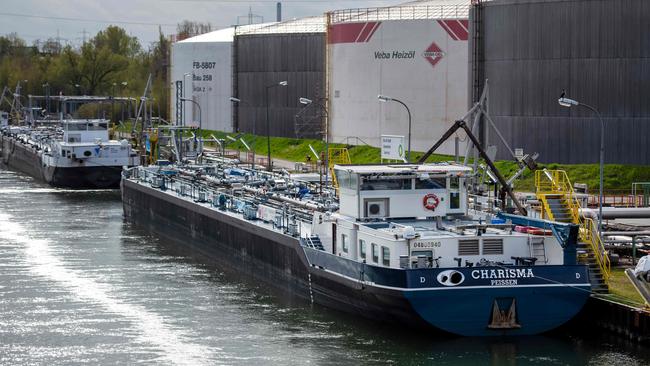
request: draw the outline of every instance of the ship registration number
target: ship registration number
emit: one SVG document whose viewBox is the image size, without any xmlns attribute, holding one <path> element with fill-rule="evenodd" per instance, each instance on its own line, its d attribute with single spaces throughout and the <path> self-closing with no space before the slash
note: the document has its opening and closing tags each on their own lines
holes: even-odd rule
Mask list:
<svg viewBox="0 0 650 366">
<path fill-rule="evenodd" d="M 429 241 L 425 242 L 414 242 L 412 245 L 412 247 L 416 249 L 425 248 L 437 248 L 441 247 L 441 242 L 439 241 Z"/>
</svg>

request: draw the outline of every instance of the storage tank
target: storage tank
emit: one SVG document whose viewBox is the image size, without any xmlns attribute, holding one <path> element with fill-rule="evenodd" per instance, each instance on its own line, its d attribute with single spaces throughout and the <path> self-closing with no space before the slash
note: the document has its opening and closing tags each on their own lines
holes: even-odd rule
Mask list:
<svg viewBox="0 0 650 366">
<path fill-rule="evenodd" d="M 408 139 L 408 113 L 402 104 L 392 102 L 382 103 L 377 99 L 380 94 L 401 100 L 408 108 L 412 116 L 412 151 L 425 151 L 459 118 L 468 110 L 468 1 L 438 1 L 415 1 L 397 7 L 337 10 L 328 14 L 328 91 L 330 106 L 330 129 L 331 141 L 380 146 L 380 135 L 401 135 Z M 454 154 L 454 140 L 445 143 L 437 152 Z"/>
<path fill-rule="evenodd" d="M 290 20 L 284 22 L 237 28 L 235 38 L 235 83 L 232 91 L 242 102 L 235 106 L 233 123 L 237 131 L 266 135 L 267 102 L 266 95 L 268 88 L 268 112 L 271 136 L 294 137 L 320 137 L 322 129 L 321 117 L 311 115 L 310 124 L 300 129 L 296 127 L 296 115 L 306 106 L 299 104 L 299 98 L 304 97 L 312 100 L 316 103 L 325 96 L 325 17 L 318 16 Z M 287 81 L 288 85 L 284 87 L 277 86 L 280 81 Z"/>
<path fill-rule="evenodd" d="M 201 110 L 202 128 L 207 129 L 226 131 L 232 131 L 232 107 L 229 100 L 232 90 L 232 46 L 234 34 L 234 28 L 226 28 L 177 42 L 172 45 L 171 60 L 171 91 L 172 123 L 178 123 L 182 121 L 176 121 L 176 108 L 177 102 L 176 81 L 183 81 L 181 92 L 185 98 L 192 99 L 200 105 Z M 185 125 L 198 124 L 199 120 L 199 114 L 198 107 L 189 102 L 184 102 L 183 107 Z"/>
<path fill-rule="evenodd" d="M 489 80 L 489 111 L 495 123 L 512 148 L 523 148 L 524 152 L 540 152 L 539 161 L 563 163 L 597 163 L 599 159 L 600 137 L 600 122 L 597 115 L 589 109 L 580 107 L 565 108 L 557 104 L 561 91 L 566 89 L 566 96 L 596 108 L 603 118 L 605 126 L 605 163 L 650 164 L 650 149 L 646 140 L 650 133 L 650 105 L 647 101 L 650 78 L 650 3 L 646 0 L 494 0 L 479 2 L 479 6 L 472 9 L 470 28 L 478 30 L 478 38 L 471 41 L 473 94 L 477 96 L 485 78 Z M 499 146 L 497 158 L 511 158 L 495 134 L 487 129 L 489 142 Z"/>
</svg>

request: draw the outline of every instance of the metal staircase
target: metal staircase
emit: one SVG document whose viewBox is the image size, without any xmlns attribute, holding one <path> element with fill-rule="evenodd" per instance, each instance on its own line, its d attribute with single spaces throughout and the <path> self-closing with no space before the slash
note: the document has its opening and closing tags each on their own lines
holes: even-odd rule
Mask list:
<svg viewBox="0 0 650 366">
<path fill-rule="evenodd" d="M 303 245 L 310 248 L 324 251 L 325 250 L 323 245 L 318 235 L 311 235 L 313 236 L 305 237 L 303 241 Z"/>
<path fill-rule="evenodd" d="M 542 206 L 542 215 L 553 221 L 564 222 L 569 222 L 579 225 L 579 241 L 578 245 L 579 261 L 589 266 L 590 280 L 594 292 L 605 293 L 609 292 L 608 284 L 610 273 L 610 261 L 600 237 L 597 232 L 597 228 L 592 219 L 581 217 L 579 213 L 580 204 L 574 193 L 572 185 L 565 171 L 559 170 L 544 170 L 536 171 L 535 179 L 536 195 Z"/>
</svg>

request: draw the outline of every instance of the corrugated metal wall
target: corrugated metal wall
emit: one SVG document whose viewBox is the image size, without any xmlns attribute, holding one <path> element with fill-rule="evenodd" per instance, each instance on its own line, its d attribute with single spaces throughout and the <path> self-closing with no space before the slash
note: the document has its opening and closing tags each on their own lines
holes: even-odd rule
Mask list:
<svg viewBox="0 0 650 366">
<path fill-rule="evenodd" d="M 325 95 L 324 87 L 325 49 L 325 33 L 298 33 L 290 34 L 241 35 L 235 38 L 236 46 L 235 93 L 242 102 L 234 116 L 234 125 L 242 132 L 253 132 L 253 124 L 256 120 L 257 134 L 266 135 L 266 111 L 265 94 L 268 86 L 285 80 L 289 82 L 287 87 L 276 87 L 269 89 L 269 118 L 272 136 L 295 137 L 294 124 L 294 116 L 304 107 L 299 102 L 300 96 L 314 100 Z M 304 135 L 301 137 L 316 137 L 319 133 L 319 129 L 313 131 L 313 136 Z"/>
<path fill-rule="evenodd" d="M 470 18 L 470 51 L 476 41 L 472 36 L 478 24 L 482 52 L 476 57 L 471 51 L 470 62 L 478 61 L 489 81 L 490 89 L 489 111 L 496 124 L 513 148 L 522 147 L 527 152 L 540 152 L 540 161 L 566 163 L 596 163 L 599 157 L 600 124 L 593 112 L 581 107 L 565 108 L 558 105 L 557 100 L 562 90 L 566 88 L 567 96 L 597 108 L 604 118 L 606 127 L 605 163 L 650 164 L 650 149 L 648 145 L 650 131 L 650 0 L 495 0 L 484 3 L 479 17 L 476 9 L 472 10 Z M 499 158 L 509 158 L 502 145 L 499 149 Z M 496 135 L 490 132 L 490 143 L 496 143 Z"/>
</svg>

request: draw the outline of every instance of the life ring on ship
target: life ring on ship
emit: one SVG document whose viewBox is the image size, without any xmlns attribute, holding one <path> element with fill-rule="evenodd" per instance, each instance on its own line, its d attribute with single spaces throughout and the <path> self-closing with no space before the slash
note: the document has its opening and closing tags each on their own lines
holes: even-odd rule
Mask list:
<svg viewBox="0 0 650 366">
<path fill-rule="evenodd" d="M 436 209 L 440 202 L 440 199 L 434 194 L 429 194 L 425 195 L 423 199 L 423 206 L 427 209 L 432 211 Z"/>
</svg>

